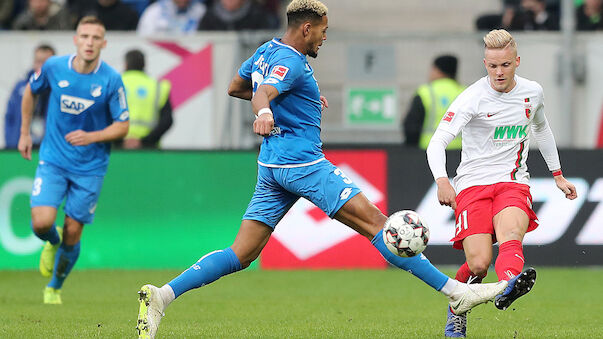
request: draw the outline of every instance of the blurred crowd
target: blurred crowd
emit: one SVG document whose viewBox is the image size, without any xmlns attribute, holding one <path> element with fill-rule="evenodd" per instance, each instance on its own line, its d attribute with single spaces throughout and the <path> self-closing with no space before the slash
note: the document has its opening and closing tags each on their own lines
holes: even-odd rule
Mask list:
<svg viewBox="0 0 603 339">
<path fill-rule="evenodd" d="M 108 30 L 135 31 L 142 35 L 148 35 L 165 33 L 172 34 L 184 34 L 202 30 L 242 30 L 275 29 L 280 27 L 279 14 L 281 7 L 281 0 L 1 0 L 0 5 L 0 29 L 7 30 L 73 30 L 77 21 L 84 16 L 93 15 L 102 20 Z"/>
<path fill-rule="evenodd" d="M 487 30 L 503 28 L 512 31 L 552 31 L 560 29 L 560 14 L 561 0 L 502 0 L 503 4 L 503 9 L 502 13 L 495 13 L 485 14 L 477 18 L 475 27 L 479 30 Z M 575 10 L 575 29 L 578 31 L 591 31 L 603 29 L 603 0 L 574 0 Z"/>
</svg>

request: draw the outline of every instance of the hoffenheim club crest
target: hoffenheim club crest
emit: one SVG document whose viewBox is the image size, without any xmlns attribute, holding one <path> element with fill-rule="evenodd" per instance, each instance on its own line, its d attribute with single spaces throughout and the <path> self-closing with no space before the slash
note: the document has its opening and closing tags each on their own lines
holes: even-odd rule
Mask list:
<svg viewBox="0 0 603 339">
<path fill-rule="evenodd" d="M 98 97 L 100 96 L 102 92 L 101 91 L 102 87 L 103 86 L 94 84 L 92 85 L 91 86 L 91 92 L 90 92 L 93 97 Z"/>
</svg>

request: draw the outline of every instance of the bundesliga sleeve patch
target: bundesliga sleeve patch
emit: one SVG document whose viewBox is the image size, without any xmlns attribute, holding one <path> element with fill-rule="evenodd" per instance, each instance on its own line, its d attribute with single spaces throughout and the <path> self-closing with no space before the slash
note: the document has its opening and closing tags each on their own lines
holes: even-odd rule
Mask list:
<svg viewBox="0 0 603 339">
<path fill-rule="evenodd" d="M 455 113 L 450 111 L 448 112 L 444 115 L 444 116 L 442 120 L 446 122 L 451 122 L 455 114 Z"/>
<path fill-rule="evenodd" d="M 282 81 L 285 77 L 289 70 L 289 68 L 284 66 L 278 65 L 273 67 L 271 74 L 270 72 L 270 77 L 273 77 Z"/>
</svg>

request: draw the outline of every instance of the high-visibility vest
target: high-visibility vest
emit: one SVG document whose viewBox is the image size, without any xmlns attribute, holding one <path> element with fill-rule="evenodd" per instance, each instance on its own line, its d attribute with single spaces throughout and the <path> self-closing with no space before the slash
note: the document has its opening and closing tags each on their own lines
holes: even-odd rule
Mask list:
<svg viewBox="0 0 603 339">
<path fill-rule="evenodd" d="M 169 97 L 171 87 L 171 83 L 167 80 L 162 80 L 158 81 L 141 71 L 134 70 L 130 70 L 122 73 L 122 79 L 125 87 L 127 100 L 129 111 L 129 130 L 126 138 L 134 138 L 139 139 L 145 137 L 151 132 L 158 122 L 160 109 L 165 105 Z"/>
<path fill-rule="evenodd" d="M 417 92 L 424 106 L 425 114 L 422 131 L 419 141 L 419 148 L 426 149 L 430 140 L 447 110 L 449 106 L 454 100 L 465 88 L 456 81 L 449 78 L 441 78 L 419 87 Z M 461 149 L 461 140 L 460 135 L 448 145 L 447 149 Z"/>
</svg>

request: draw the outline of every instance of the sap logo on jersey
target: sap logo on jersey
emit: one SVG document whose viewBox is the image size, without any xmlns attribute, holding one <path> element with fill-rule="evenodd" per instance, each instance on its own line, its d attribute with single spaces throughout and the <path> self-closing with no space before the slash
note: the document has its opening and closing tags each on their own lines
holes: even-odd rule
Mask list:
<svg viewBox="0 0 603 339">
<path fill-rule="evenodd" d="M 81 113 L 94 104 L 94 101 L 72 96 L 66 95 L 61 95 L 60 101 L 61 105 L 61 112 L 77 115 Z"/>
</svg>

